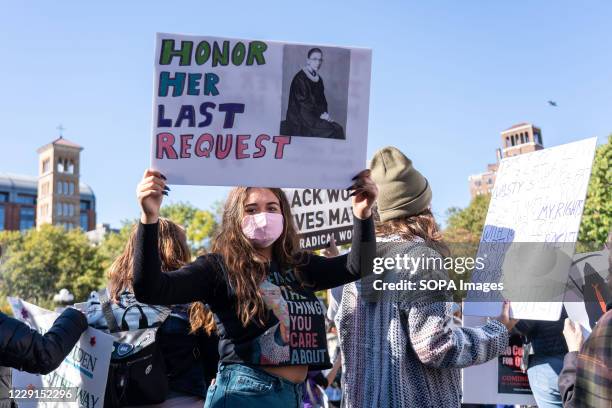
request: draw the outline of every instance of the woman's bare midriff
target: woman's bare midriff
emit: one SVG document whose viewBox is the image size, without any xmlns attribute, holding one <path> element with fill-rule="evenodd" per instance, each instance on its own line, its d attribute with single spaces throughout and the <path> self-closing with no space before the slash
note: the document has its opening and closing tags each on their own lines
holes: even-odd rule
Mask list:
<svg viewBox="0 0 612 408">
<path fill-rule="evenodd" d="M 283 366 L 275 367 L 267 366 L 259 367 L 271 374 L 288 380 L 294 383 L 301 383 L 305 381 L 307 375 L 308 369 L 308 365 L 299 365 L 295 366 Z"/>
</svg>

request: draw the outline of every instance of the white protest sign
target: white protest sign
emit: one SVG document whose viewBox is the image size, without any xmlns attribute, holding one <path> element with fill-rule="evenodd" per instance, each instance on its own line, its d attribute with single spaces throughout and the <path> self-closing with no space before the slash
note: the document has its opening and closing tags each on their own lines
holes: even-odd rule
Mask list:
<svg viewBox="0 0 612 408">
<path fill-rule="evenodd" d="M 311 189 L 283 189 L 290 204 L 294 221 L 300 235 L 300 248 L 313 250 L 324 248 L 330 240 L 333 234 L 337 245 L 351 243 L 352 237 L 353 219 L 351 193 L 345 189 L 339 190 Z"/>
<path fill-rule="evenodd" d="M 484 404 L 535 405 L 535 400 L 529 388 L 528 380 L 525 373 L 516 368 L 520 365 L 520 361 L 513 363 L 514 369 L 510 370 L 503 362 L 508 357 L 500 356 L 482 364 L 462 369 L 462 379 L 463 403 Z M 463 327 L 478 327 L 487 323 L 484 317 L 463 316 Z M 511 355 L 516 359 L 522 350 L 515 350 L 519 345 L 511 345 L 505 354 Z"/>
<path fill-rule="evenodd" d="M 58 407 L 101 408 L 104 403 L 104 396 L 113 344 L 113 337 L 99 330 L 88 328 L 82 335 L 75 346 L 57 369 L 46 375 L 37 375 L 16 370 L 12 370 L 13 389 L 30 389 L 41 390 L 45 387 L 59 388 L 76 392 L 76 397 L 70 402 L 38 402 L 34 400 L 19 400 L 19 407 Z M 8 299 L 15 317 L 23 321 L 42 334 L 48 331 L 52 326 L 59 314 L 18 299 L 9 297 Z"/>
<path fill-rule="evenodd" d="M 518 319 L 557 320 L 560 316 L 564 294 L 587 191 L 596 144 L 596 137 L 576 142 L 503 159 L 500 164 L 492 194 L 477 256 L 484 259 L 485 267 L 472 273 L 472 282 L 504 282 L 504 292 L 467 292 L 465 314 L 476 316 L 498 316 L 501 310 L 500 301 L 504 298 L 512 300 L 511 315 Z M 535 300 L 515 302 L 517 298 Z"/>
<path fill-rule="evenodd" d="M 351 179 L 363 169 L 366 158 L 371 60 L 371 49 L 312 45 L 158 33 L 156 42 L 151 161 L 153 167 L 167 177 L 170 184 L 276 187 L 298 187 L 345 188 L 352 184 Z"/>
</svg>

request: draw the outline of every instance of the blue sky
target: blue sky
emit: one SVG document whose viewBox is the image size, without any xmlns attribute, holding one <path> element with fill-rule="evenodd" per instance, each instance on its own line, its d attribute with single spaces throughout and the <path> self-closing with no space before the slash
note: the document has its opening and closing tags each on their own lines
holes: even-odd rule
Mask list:
<svg viewBox="0 0 612 408">
<path fill-rule="evenodd" d="M 154 35 L 156 31 L 370 47 L 373 52 L 368 156 L 384 145 L 396 145 L 408 155 L 433 186 L 433 210 L 442 219 L 447 207 L 469 204 L 467 176 L 484 170 L 488 162 L 494 162 L 501 131 L 519 122 L 531 122 L 541 127 L 545 146 L 553 146 L 596 135 L 602 144 L 612 129 L 612 35 L 609 28 L 612 2 L 538 1 L 318 1 L 300 2 L 276 1 L 174 1 L 87 2 L 59 1 L 4 2 L 0 16 L 2 97 L 0 101 L 0 171 L 36 175 L 36 149 L 58 136 L 57 125 L 65 125 L 64 137 L 83 145 L 81 176 L 96 192 L 98 221 L 118 226 L 121 220 L 138 216 L 134 189 L 149 161 Z M 224 198 L 225 187 L 174 187 L 169 201 L 188 201 L 207 209 L 216 200 Z M 558 102 L 558 109 L 547 106 L 549 98 Z"/>
</svg>

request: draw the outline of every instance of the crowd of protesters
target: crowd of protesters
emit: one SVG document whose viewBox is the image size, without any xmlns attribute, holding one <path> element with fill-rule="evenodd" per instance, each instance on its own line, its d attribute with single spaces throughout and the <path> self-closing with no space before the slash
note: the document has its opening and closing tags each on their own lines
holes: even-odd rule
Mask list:
<svg viewBox="0 0 612 408">
<path fill-rule="evenodd" d="M 499 316 L 479 327 L 469 328 L 456 324 L 456 309 L 448 291 L 431 291 L 383 300 L 367 288 L 374 257 L 416 256 L 445 257 L 450 254 L 431 210 L 432 186 L 403 153 L 391 146 L 375 152 L 369 168 L 356 175 L 352 187 L 354 224 L 350 252 L 341 255 L 333 243 L 320 255 L 301 250 L 287 199 L 280 188 L 239 187 L 232 190 L 224 206 L 220 231 L 214 239 L 211 252 L 193 259 L 182 227 L 158 215 L 164 198 L 169 192 L 164 174 L 148 169 L 136 189 L 142 215 L 122 253 L 109 268 L 107 288 L 92 294 L 85 309 L 67 308 L 44 335 L 17 320 L 0 313 L 0 407 L 15 407 L 7 392 L 11 388 L 10 368 L 45 374 L 57 368 L 89 325 L 113 333 L 155 328 L 157 348 L 163 370 L 163 387 L 143 391 L 149 400 L 128 397 L 130 389 L 118 393 L 113 387 L 136 374 L 113 372 L 117 377 L 109 377 L 105 406 L 206 407 L 368 407 L 461 407 L 461 368 L 481 364 L 499 356 L 507 346 L 510 331 L 519 331 L 534 348 L 526 371 L 538 407 L 612 407 L 612 315 L 609 305 L 585 342 L 579 325 L 563 316 L 558 322 L 518 321 L 510 318 L 509 304 L 505 302 Z M 413 271 L 390 271 L 401 280 L 448 279 L 447 270 L 423 268 Z M 325 307 L 316 292 L 328 290 L 329 306 Z"/>
</svg>

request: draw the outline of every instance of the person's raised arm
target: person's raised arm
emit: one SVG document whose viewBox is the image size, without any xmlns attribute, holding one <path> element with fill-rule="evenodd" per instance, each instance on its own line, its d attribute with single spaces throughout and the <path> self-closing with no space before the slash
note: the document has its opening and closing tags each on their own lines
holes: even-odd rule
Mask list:
<svg viewBox="0 0 612 408">
<path fill-rule="evenodd" d="M 145 173 L 137 189 L 137 195 L 141 210 L 141 217 L 134 249 L 133 280 L 133 291 L 138 301 L 153 304 L 174 304 L 198 301 L 210 302 L 219 283 L 217 261 L 214 255 L 201 256 L 194 262 L 174 271 L 162 273 L 158 242 L 158 228 L 159 210 L 162 202 L 163 196 L 168 194 L 169 189 L 165 184 L 165 177 L 158 172 L 148 169 Z"/>
<path fill-rule="evenodd" d="M 330 258 L 308 254 L 306 263 L 299 268 L 308 282 L 314 284 L 315 290 L 321 290 L 331 288 L 357 280 L 363 276 L 372 273 L 372 264 L 376 249 L 374 226 L 372 218 L 372 207 L 378 195 L 378 188 L 370 177 L 370 170 L 363 170 L 354 179 L 355 183 L 348 189 L 352 190 L 354 222 L 351 251 L 346 255 Z"/>
</svg>

